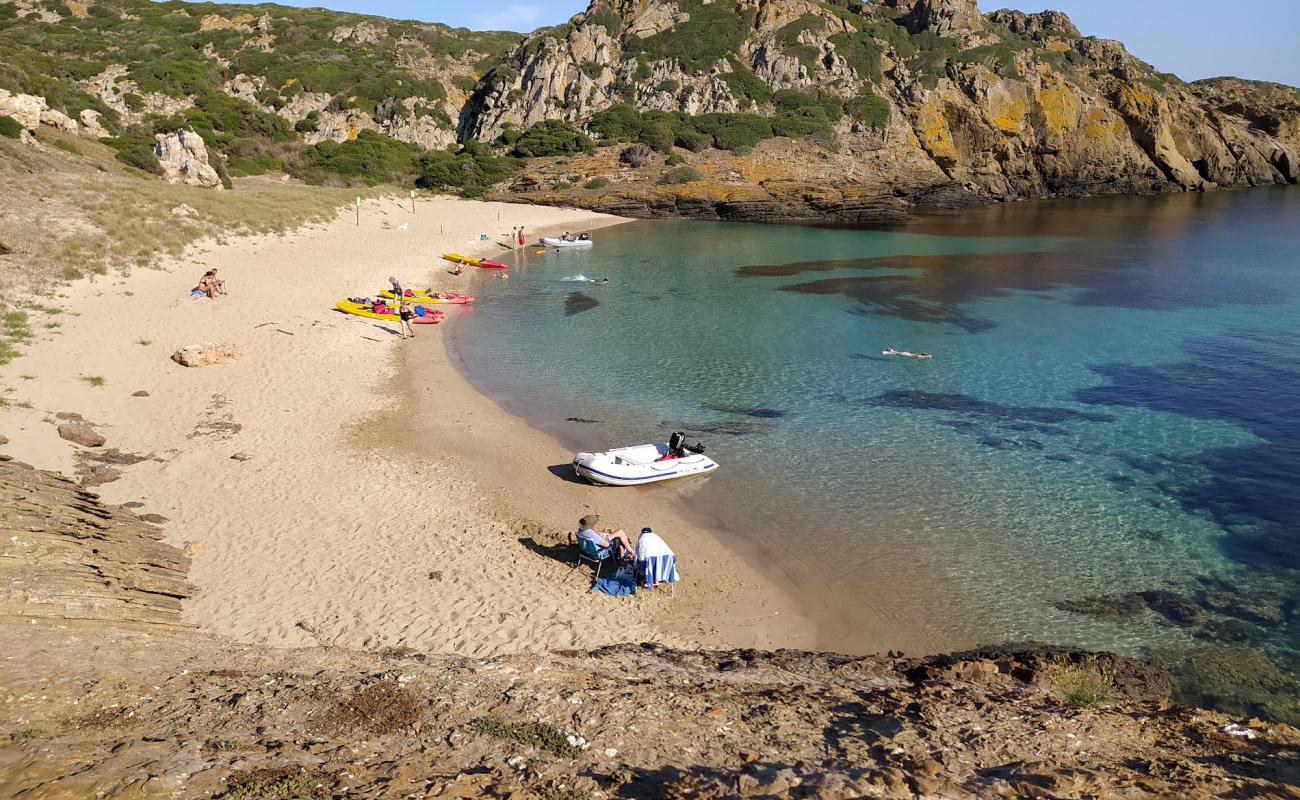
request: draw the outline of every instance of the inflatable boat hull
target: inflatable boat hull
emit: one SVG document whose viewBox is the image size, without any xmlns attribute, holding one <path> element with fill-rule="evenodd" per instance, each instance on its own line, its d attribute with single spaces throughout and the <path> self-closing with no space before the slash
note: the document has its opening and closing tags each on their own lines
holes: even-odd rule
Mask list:
<svg viewBox="0 0 1300 800">
<path fill-rule="evenodd" d="M 717 469 L 718 464 L 703 454 L 688 453 L 684 458 L 660 460 L 668 451 L 667 443 L 661 443 L 622 448 L 594 453 L 577 453 L 573 460 L 573 466 L 578 475 L 594 484 L 617 486 L 639 485 L 690 476 L 707 474 Z"/>
</svg>

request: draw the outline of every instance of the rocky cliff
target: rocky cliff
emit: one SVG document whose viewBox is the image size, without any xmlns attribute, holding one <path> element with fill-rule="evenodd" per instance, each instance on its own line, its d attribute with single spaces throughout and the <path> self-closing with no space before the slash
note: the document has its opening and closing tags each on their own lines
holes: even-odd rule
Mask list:
<svg viewBox="0 0 1300 800">
<path fill-rule="evenodd" d="M 319 10 L 131 0 L 0 0 L 0 113 L 19 117 L 24 139 L 40 124 L 100 137 L 110 132 L 125 164 L 160 174 L 154 135 L 186 128 L 200 135 L 235 176 L 285 169 L 311 182 L 417 182 L 424 187 L 479 192 L 519 166 L 483 162 L 487 148 L 423 159 L 423 148 L 453 148 L 474 140 L 532 160 L 517 180 L 497 187 L 499 198 L 578 205 L 637 216 L 684 215 L 706 218 L 865 221 L 900 217 L 913 211 L 1032 197 L 1177 191 L 1294 183 L 1300 180 L 1300 103 L 1293 88 L 1229 79 L 1187 84 L 1131 56 L 1120 43 L 1086 36 L 1061 12 L 980 11 L 974 0 L 599 0 L 569 22 L 523 37 Z M 624 144 L 642 143 L 655 153 L 620 159 Z"/>
<path fill-rule="evenodd" d="M 5 689 L 0 718 L 0 797 L 264 798 L 391 797 L 633 798 L 1066 797 L 1294 797 L 1300 732 L 1288 726 L 1171 706 L 1169 678 L 1156 667 L 1118 657 L 1039 648 L 1000 648 L 922 659 L 780 651 L 680 652 L 652 645 L 537 653 L 485 661 L 395 649 L 363 653 L 334 648 L 290 650 L 250 647 L 188 629 L 179 620 L 179 601 L 193 591 L 184 579 L 189 559 L 159 540 L 161 529 L 58 476 L 0 458 L 0 650 L 0 685 Z"/>
<path fill-rule="evenodd" d="M 543 202 L 566 202 L 640 215 L 681 214 L 704 217 L 869 219 L 905 213 L 912 209 L 1030 197 L 1175 191 L 1293 183 L 1300 179 L 1300 112 L 1285 86 L 1267 93 L 1251 82 L 1223 81 L 1189 85 L 1134 58 L 1117 42 L 1084 37 L 1063 13 L 980 12 L 973 0 L 888 0 L 866 4 L 801 0 L 597 0 L 568 24 L 530 36 L 486 76 L 461 118 L 461 135 L 486 139 L 551 118 L 581 125 L 612 106 L 692 116 L 741 112 L 776 116 L 793 91 L 822 100 L 833 135 L 813 144 L 782 137 L 755 150 L 758 158 L 683 155 L 688 163 L 705 167 L 701 179 L 678 188 L 637 186 L 636 176 L 587 162 L 588 170 L 548 170 L 540 163 L 513 189 Z M 589 180 L 598 174 L 612 184 L 602 193 L 548 191 L 555 184 Z"/>
</svg>

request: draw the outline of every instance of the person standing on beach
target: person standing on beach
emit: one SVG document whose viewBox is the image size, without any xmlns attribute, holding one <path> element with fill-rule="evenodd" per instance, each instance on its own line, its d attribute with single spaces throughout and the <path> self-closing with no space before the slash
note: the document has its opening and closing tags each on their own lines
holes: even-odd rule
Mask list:
<svg viewBox="0 0 1300 800">
<path fill-rule="evenodd" d="M 518 235 L 518 229 L 512 225 L 512 231 L 510 237 L 510 244 L 513 249 L 518 249 L 518 243 L 517 245 Z"/>
<path fill-rule="evenodd" d="M 409 298 L 403 295 L 399 295 L 400 298 L 398 306 L 402 338 L 414 338 L 414 333 L 411 321 L 413 314 L 412 302 Z"/>
<path fill-rule="evenodd" d="M 402 298 L 404 295 L 404 290 L 399 280 L 395 276 L 390 276 L 389 279 L 390 285 L 395 298 Z"/>
<path fill-rule="evenodd" d="M 526 242 L 524 230 L 523 226 L 518 227 L 516 242 L 517 240 L 517 248 L 523 248 Z"/>
</svg>

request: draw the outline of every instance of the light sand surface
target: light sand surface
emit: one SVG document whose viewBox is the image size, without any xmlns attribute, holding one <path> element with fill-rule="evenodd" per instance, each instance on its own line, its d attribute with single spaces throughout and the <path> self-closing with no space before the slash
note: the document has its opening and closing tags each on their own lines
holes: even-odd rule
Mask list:
<svg viewBox="0 0 1300 800">
<path fill-rule="evenodd" d="M 332 306 L 341 296 L 373 294 L 394 274 L 409 286 L 490 292 L 494 282 L 472 269 L 451 277 L 437 256 L 444 251 L 499 253 L 477 237 L 505 238 L 512 225 L 525 224 L 532 240 L 547 228 L 590 229 L 620 220 L 582 211 L 441 199 L 421 200 L 414 214 L 393 198 L 364 202 L 358 227 L 349 208 L 332 223 L 285 235 L 206 243 L 175 264 L 71 285 L 57 301 L 66 313 L 33 322 L 58 321 L 58 335 L 43 336 L 2 371 L 11 406 L 0 410 L 1 451 L 41 468 L 75 471 L 79 449 L 56 436 L 54 413 L 76 412 L 98 425 L 112 449 L 151 456 L 97 490 L 111 503 L 138 502 L 165 517 L 168 540 L 197 550 L 190 578 L 200 589 L 185 615 L 198 626 L 248 642 L 278 646 L 322 644 L 369 648 L 392 646 L 483 656 L 524 649 L 590 646 L 625 641 L 746 646 L 811 646 L 816 627 L 798 613 L 787 595 L 702 531 L 672 513 L 672 499 L 690 486 L 654 494 L 597 489 L 572 483 L 546 469 L 572 457 L 555 442 L 482 398 L 448 362 L 439 326 L 416 326 L 416 341 L 400 341 L 395 324 L 340 314 Z M 575 572 L 563 537 L 589 509 L 630 530 L 653 524 L 679 553 L 683 580 L 675 598 L 660 590 L 620 599 L 587 593 L 585 571 Z M 168 359 L 181 346 L 205 342 L 232 344 L 242 353 L 233 363 L 183 368 Z M 201 272 L 217 266 L 231 293 L 215 301 L 185 299 Z M 103 376 L 104 386 L 90 386 L 87 376 Z"/>
</svg>

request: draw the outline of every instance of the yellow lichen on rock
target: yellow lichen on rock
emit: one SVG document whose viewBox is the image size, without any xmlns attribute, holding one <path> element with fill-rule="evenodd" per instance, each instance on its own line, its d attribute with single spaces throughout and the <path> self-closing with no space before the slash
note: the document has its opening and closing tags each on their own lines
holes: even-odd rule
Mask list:
<svg viewBox="0 0 1300 800">
<path fill-rule="evenodd" d="M 989 86 L 987 97 L 988 107 L 987 112 L 990 120 L 1001 132 L 1011 134 L 1019 133 L 1023 130 L 1029 105 L 1026 88 L 1022 82 L 999 81 Z"/>
<path fill-rule="evenodd" d="M 65 6 L 73 17 L 83 18 L 88 15 L 89 5 L 88 3 L 77 2 L 76 0 L 65 0 Z"/>
<path fill-rule="evenodd" d="M 932 95 L 918 110 L 916 122 L 916 134 L 923 147 L 935 158 L 956 160 L 958 155 L 951 132 L 936 94 Z"/>
</svg>

